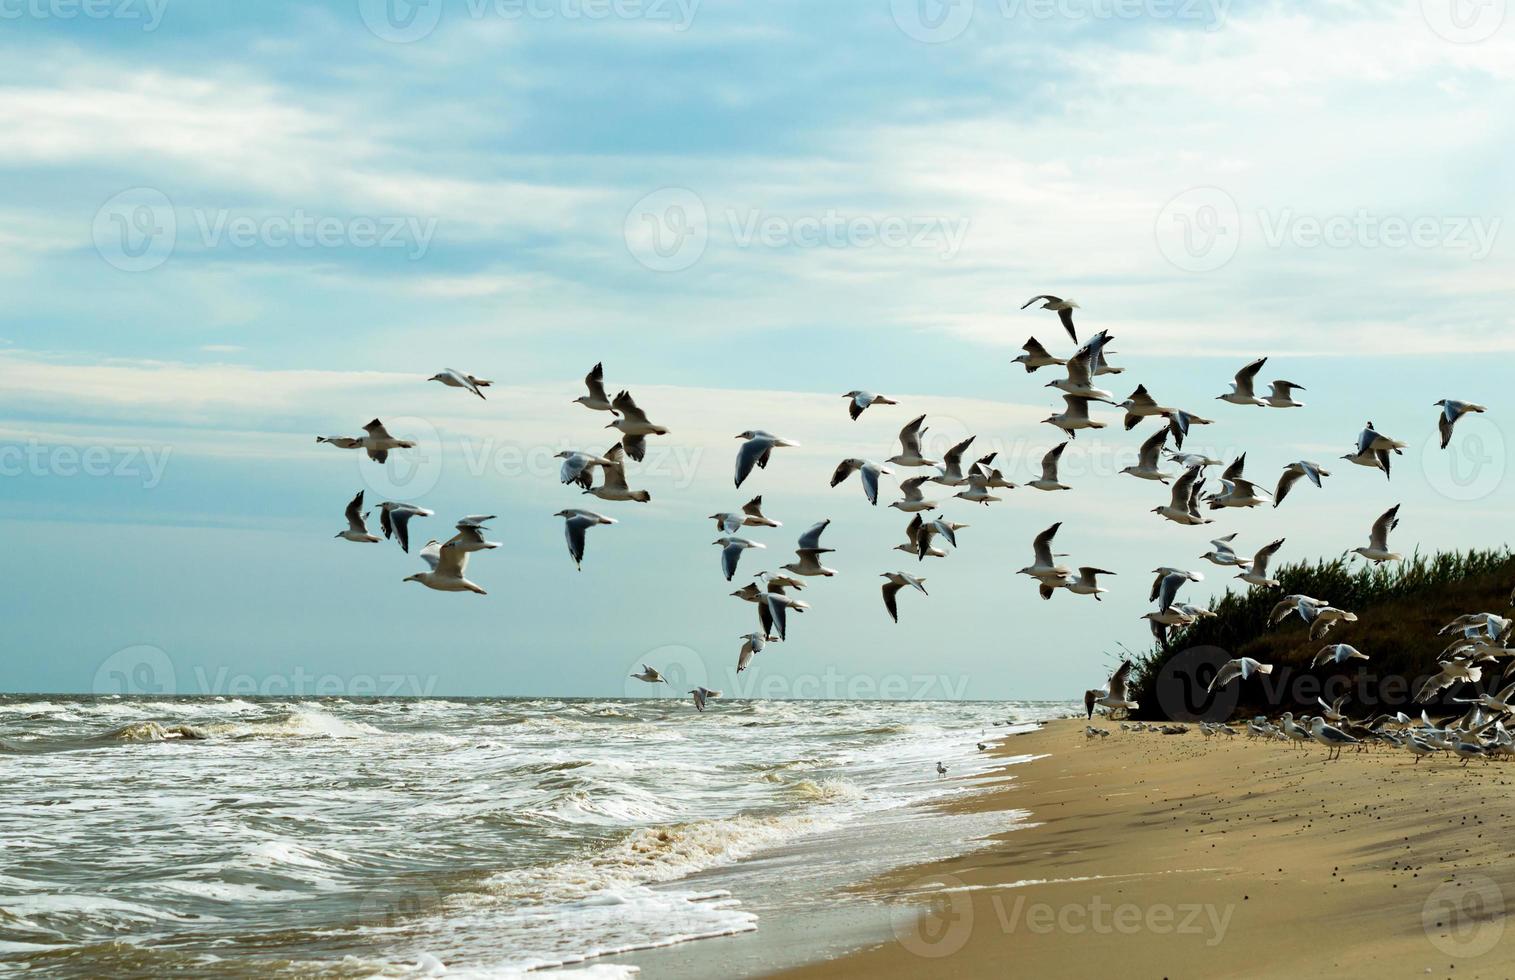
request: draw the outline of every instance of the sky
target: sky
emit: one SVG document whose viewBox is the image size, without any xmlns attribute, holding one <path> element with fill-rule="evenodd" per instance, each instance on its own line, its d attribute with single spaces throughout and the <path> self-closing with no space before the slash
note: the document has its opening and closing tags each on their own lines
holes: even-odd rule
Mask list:
<svg viewBox="0 0 1515 980">
<path fill-rule="evenodd" d="M 1242 552 L 1284 536 L 1281 561 L 1336 555 L 1364 543 L 1374 517 L 1401 502 L 1400 550 L 1503 545 L 1511 513 L 1506 462 L 1515 245 L 1507 233 L 1515 37 L 1503 0 L 1259 3 L 1217 0 L 422 0 L 190 5 L 182 0 L 18 0 L 0 5 L 0 566 L 0 691 L 250 694 L 642 695 L 640 663 L 739 696 L 1074 698 L 1109 672 L 1123 644 L 1143 648 L 1152 567 L 1204 568 L 1190 602 L 1223 592 L 1228 574 L 1199 561 L 1210 537 L 1237 530 Z M 941 512 L 970 525 L 952 556 L 923 565 L 930 595 L 903 595 L 898 626 L 882 610 L 879 573 L 922 568 L 897 550 L 907 516 L 828 478 L 840 458 L 893 456 L 898 428 L 925 412 L 935 453 L 970 434 L 1019 483 L 1057 441 L 1051 371 L 1028 375 L 1011 361 L 1029 335 L 1067 355 L 1054 315 L 1019 305 L 1043 291 L 1076 298 L 1082 334 L 1108 329 L 1117 400 L 1141 382 L 1161 401 L 1213 418 L 1188 444 L 1222 460 L 1247 452 L 1249 475 L 1268 488 L 1288 461 L 1319 459 L 1333 472 L 1323 490 L 1300 485 L 1281 508 L 1223 512 L 1215 525 L 1180 528 L 1152 514 L 1165 490 L 1120 474 L 1153 424 L 1084 433 L 1064 456 L 1065 493 L 1015 489 L 989 509 L 948 498 Z M 394 545 L 341 542 L 344 506 L 356 491 L 434 508 L 412 536 L 445 538 L 460 515 L 492 512 L 499 548 L 468 567 L 489 596 L 442 594 L 402 580 L 424 566 Z M 595 362 L 670 431 L 628 475 L 651 504 L 600 504 L 557 482 L 555 452 L 609 447 L 608 416 L 571 404 Z M 749 574 L 787 562 L 799 531 L 827 517 L 835 578 L 812 582 L 789 636 L 736 678 L 738 637 L 757 628 L 754 607 L 727 596 Z M 1062 593 L 1044 603 L 1024 575 L 1032 536 L 1056 520 L 1069 562 L 1114 570 L 1102 603 Z M 755 531 L 735 584 L 721 579 L 712 515 L 759 493 L 783 529 Z M 1216 402 L 1238 367 L 1266 354 L 1262 376 L 1301 383 L 1305 409 L 1271 411 Z M 313 437 L 354 434 L 374 416 L 421 447 L 383 468 Z M 737 433 L 757 427 L 798 441 L 738 490 L 730 483 Z M 1366 419 L 1408 444 L 1391 480 L 1342 460 Z M 588 501 L 620 522 L 591 532 L 583 571 L 575 571 L 554 512 Z M 1435 400 L 1483 402 L 1445 453 L 1435 446 Z M 495 381 L 487 402 L 424 380 L 449 366 Z M 857 387 L 899 399 L 850 422 L 841 393 Z"/>
</svg>

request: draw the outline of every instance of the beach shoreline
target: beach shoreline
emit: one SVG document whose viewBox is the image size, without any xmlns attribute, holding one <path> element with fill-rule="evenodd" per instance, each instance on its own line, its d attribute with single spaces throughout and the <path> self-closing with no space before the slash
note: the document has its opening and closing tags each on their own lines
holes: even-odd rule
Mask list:
<svg viewBox="0 0 1515 980">
<path fill-rule="evenodd" d="M 1337 976 L 1509 976 L 1515 973 L 1515 942 L 1505 942 L 1506 911 L 1515 905 L 1515 865 L 1506 860 L 1515 820 L 1506 806 L 1515 771 L 1500 765 L 1436 759 L 1417 765 L 1409 754 L 1377 749 L 1324 762 L 1325 749 L 1251 739 L 1127 732 L 1106 721 L 1110 737 L 1086 739 L 1083 720 L 1052 721 L 1036 731 L 1004 738 L 989 750 L 1009 761 L 987 791 L 943 804 L 948 810 L 1004 811 L 1010 826 L 953 858 L 903 868 L 854 885 L 857 897 L 889 905 L 892 935 L 852 952 L 772 974 L 792 979 L 945 976 L 1083 976 L 1112 971 L 1153 977 L 1283 976 L 1324 969 Z"/>
</svg>

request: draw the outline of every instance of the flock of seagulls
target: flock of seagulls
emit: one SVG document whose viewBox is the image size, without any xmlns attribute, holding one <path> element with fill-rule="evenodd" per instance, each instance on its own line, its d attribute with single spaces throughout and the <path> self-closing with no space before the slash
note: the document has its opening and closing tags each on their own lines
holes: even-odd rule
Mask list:
<svg viewBox="0 0 1515 980">
<path fill-rule="evenodd" d="M 1102 385 L 1125 369 L 1109 363 L 1109 331 L 1099 331 L 1067 357 L 1054 356 L 1032 336 L 1014 360 L 1029 372 L 1061 367 L 1063 375 L 1047 383 L 1060 394 L 1064 408 L 1043 420 L 1067 436 L 1042 456 L 1039 474 L 1023 486 L 1039 492 L 1068 492 L 1058 470 L 1064 453 L 1080 431 L 1108 427 L 1090 412 L 1095 404 L 1122 409 L 1127 432 L 1153 418 L 1159 427 L 1142 442 L 1137 462 L 1120 473 L 1165 486 L 1168 500 L 1150 509 L 1165 521 L 1188 526 L 1211 524 L 1225 510 L 1280 504 L 1301 479 L 1319 488 L 1331 474 L 1315 461 L 1298 460 L 1285 466 L 1271 494 L 1245 475 L 1245 453 L 1223 468 L 1217 488 L 1209 488 L 1206 472 L 1222 462 L 1182 448 L 1191 427 L 1215 424 L 1194 412 L 1160 402 L 1141 384 L 1121 403 Z M 899 430 L 899 452 L 883 460 L 851 455 L 837 463 L 830 481 L 835 488 L 856 474 L 868 505 L 877 506 L 885 478 L 909 469 L 888 507 L 910 516 L 903 543 L 893 546 L 920 561 L 947 558 L 967 524 L 941 516 L 947 499 L 991 507 L 1016 486 L 995 465 L 996 453 L 972 457 L 973 435 L 933 459 L 926 449 L 927 416 L 919 413 Z M 572 403 L 612 417 L 605 427 L 616 431 L 615 443 L 603 451 L 576 449 L 559 452 L 561 482 L 606 503 L 648 503 L 652 494 L 629 483 L 625 460 L 643 461 L 650 440 L 669 435 L 626 390 L 610 396 L 602 363 L 584 377 L 585 392 Z M 820 539 L 831 521 L 822 519 L 798 538 L 794 561 L 758 573 L 731 595 L 756 606 L 760 629 L 742 635 L 737 670 L 745 670 L 768 643 L 785 641 L 790 613 L 803 613 L 810 605 L 796 596 L 810 579 L 834 577 Z M 467 576 L 470 555 L 500 547 L 486 538 L 488 516 L 460 518 L 450 540 L 429 540 L 419 553 L 427 569 L 405 578 L 437 591 L 488 594 Z M 1043 600 L 1061 591 L 1100 601 L 1114 572 L 1096 564 L 1065 566 L 1052 548 L 1060 521 L 1038 534 L 1032 543 L 1034 562 L 1018 572 L 1033 579 Z M 721 574 L 734 582 L 745 555 L 768 550 L 749 530 L 783 527 L 765 515 L 760 494 L 735 511 L 713 513 Z M 1204 578 L 1198 572 L 1166 567 L 1157 569 L 1151 597 L 1157 608 L 1143 616 L 1160 642 L 1170 631 L 1213 613 L 1177 600 L 1181 586 Z M 1218 400 L 1237 406 L 1288 409 L 1304 407 L 1294 396 L 1304 386 L 1276 378 L 1260 396 L 1257 378 L 1269 359 L 1263 356 L 1244 366 Z M 1234 533 L 1215 538 L 1203 559 L 1236 570 L 1236 578 L 1259 589 L 1280 584 L 1266 574 L 1269 562 L 1284 544 L 1282 537 L 1248 555 L 1239 554 Z M 737 489 L 772 462 L 774 451 L 799 446 L 800 442 L 753 428 L 739 434 L 732 478 Z M 392 436 L 377 417 L 357 437 L 321 436 L 316 442 L 363 453 L 381 465 L 392 452 L 414 449 L 417 443 Z M 559 510 L 570 558 L 582 569 L 591 529 L 616 525 L 616 519 L 583 507 Z M 1346 460 L 1390 474 L 1391 459 L 1407 445 L 1380 433 L 1368 422 Z M 434 512 L 406 501 L 380 503 L 383 538 L 394 538 L 408 554 L 410 523 Z M 898 623 L 900 593 L 908 591 L 927 596 L 925 576 L 905 571 L 885 571 L 881 591 L 885 612 Z M 1399 521 L 1397 505 L 1374 521 L 1367 545 L 1354 552 L 1372 562 L 1399 560 L 1387 541 Z M 1309 597 L 1294 597 L 1290 608 L 1323 632 L 1356 616 Z M 1078 343 L 1074 300 L 1041 293 L 1023 305 L 1053 312 L 1073 343 Z M 369 531 L 361 491 L 346 507 L 347 529 L 336 536 L 350 542 L 377 543 L 382 539 Z M 843 394 L 850 419 L 901 404 L 900 400 L 860 388 Z M 426 379 L 485 399 L 492 382 L 448 368 Z M 1457 419 L 1485 407 L 1446 398 L 1438 403 L 1442 447 L 1449 445 Z M 1124 664 L 1092 703 L 1111 710 L 1130 710 Z M 698 687 L 689 692 L 699 710 L 720 692 Z M 658 671 L 645 664 L 639 681 L 667 683 Z M 1267 665 L 1240 665 L 1233 676 L 1245 677 Z"/>
</svg>

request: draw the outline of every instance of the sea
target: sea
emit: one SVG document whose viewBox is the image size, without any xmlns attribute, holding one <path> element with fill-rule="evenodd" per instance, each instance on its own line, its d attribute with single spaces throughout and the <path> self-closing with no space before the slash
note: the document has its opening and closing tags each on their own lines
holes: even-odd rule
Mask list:
<svg viewBox="0 0 1515 980">
<path fill-rule="evenodd" d="M 751 975 L 864 941 L 869 897 L 852 885 L 890 869 L 959 853 L 1013 827 L 1017 815 L 938 805 L 985 789 L 1004 763 L 976 746 L 1076 711 L 1071 705 L 1040 702 L 864 702 L 716 700 L 698 713 L 688 699 L 271 699 L 0 695 L 0 974 L 135 977 L 516 977 L 545 970 L 582 977 Z M 801 942 L 762 942 L 765 934 L 790 937 L 799 923 L 837 923 Z"/>
</svg>

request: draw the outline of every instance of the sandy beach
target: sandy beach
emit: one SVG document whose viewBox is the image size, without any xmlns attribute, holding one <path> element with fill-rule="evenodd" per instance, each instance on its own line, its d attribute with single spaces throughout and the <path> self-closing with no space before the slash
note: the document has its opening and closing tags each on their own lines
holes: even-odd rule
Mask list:
<svg viewBox="0 0 1515 980">
<path fill-rule="evenodd" d="M 958 806 L 1004 810 L 1028 821 L 994 837 L 990 846 L 960 858 L 901 870 L 857 887 L 899 907 L 891 941 L 781 975 L 796 978 L 1009 976 L 1280 977 L 1318 971 L 1336 976 L 1515 976 L 1515 933 L 1506 938 L 1505 910 L 1515 898 L 1515 865 L 1508 859 L 1515 823 L 1509 805 L 1513 771 L 1505 764 L 1476 762 L 1465 767 L 1449 756 L 1416 763 L 1408 754 L 1375 749 L 1326 763 L 1324 747 L 1301 751 L 1282 742 L 1122 732 L 1112 723 L 1109 738 L 1087 740 L 1082 720 L 1055 722 L 991 748 L 1004 757 L 1036 757 L 1003 770 L 1001 786 Z"/>
</svg>

